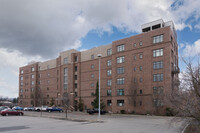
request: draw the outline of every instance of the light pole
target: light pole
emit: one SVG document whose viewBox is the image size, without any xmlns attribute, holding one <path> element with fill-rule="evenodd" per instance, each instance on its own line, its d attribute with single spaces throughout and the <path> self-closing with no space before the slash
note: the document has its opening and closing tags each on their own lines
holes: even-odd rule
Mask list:
<svg viewBox="0 0 200 133">
<path fill-rule="evenodd" d="M 100 117 L 100 110 L 101 112 L 100 107 L 100 58 L 103 56 L 100 54 L 98 54 L 99 62 L 99 108 L 98 117 L 100 120 L 101 115 Z"/>
</svg>

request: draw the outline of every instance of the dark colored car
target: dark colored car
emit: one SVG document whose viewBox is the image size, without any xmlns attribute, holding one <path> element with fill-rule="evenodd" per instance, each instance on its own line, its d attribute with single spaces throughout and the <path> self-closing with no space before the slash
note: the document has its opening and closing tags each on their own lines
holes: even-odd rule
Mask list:
<svg viewBox="0 0 200 133">
<path fill-rule="evenodd" d="M 87 114 L 88 112 L 91 116 L 91 114 L 99 113 L 99 109 L 97 108 L 95 108 L 91 110 L 87 110 Z M 100 114 L 102 114 L 102 115 L 106 113 L 106 111 L 102 110 L 100 110 Z"/>
<path fill-rule="evenodd" d="M 12 109 L 4 109 L 6 110 L 2 110 L 0 113 L 2 116 L 15 115 L 23 115 L 23 112 Z"/>
<path fill-rule="evenodd" d="M 46 111 L 51 112 L 55 111 L 62 112 L 64 111 L 60 108 L 56 107 L 48 107 L 46 110 Z"/>
</svg>

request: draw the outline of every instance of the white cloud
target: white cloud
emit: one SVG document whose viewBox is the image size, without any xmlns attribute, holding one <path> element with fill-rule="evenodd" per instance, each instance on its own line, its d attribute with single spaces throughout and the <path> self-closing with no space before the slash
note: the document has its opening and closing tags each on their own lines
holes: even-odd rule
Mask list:
<svg viewBox="0 0 200 133">
<path fill-rule="evenodd" d="M 195 40 L 194 44 L 190 45 L 192 44 L 186 44 L 184 49 L 183 50 L 183 56 L 187 57 L 190 56 L 195 56 L 199 54 L 200 54 L 200 39 L 196 41 Z"/>
<path fill-rule="evenodd" d="M 181 30 L 187 27 L 192 28 L 190 24 L 185 21 L 190 17 L 195 15 L 194 20 L 198 20 L 200 13 L 199 9 L 200 5 L 199 0 L 177 0 L 173 7 L 172 5 L 175 0 L 153 0 L 149 1 L 145 0 L 117 0 L 113 1 L 101 0 L 75 0 L 71 1 L 61 0 L 36 0 L 32 1 L 28 0 L 0 0 L 0 47 L 17 50 L 27 55 L 40 55 L 43 57 L 50 58 L 54 57 L 61 51 L 71 48 L 77 48 L 81 46 L 81 43 L 77 45 L 77 42 L 87 34 L 90 30 L 97 30 L 101 35 L 105 32 L 112 33 L 112 25 L 124 32 L 140 32 L 140 28 L 141 24 L 162 18 L 165 20 L 174 20 L 177 30 Z"/>
<path fill-rule="evenodd" d="M 179 49 L 181 49 L 185 47 L 185 45 L 186 44 L 182 43 L 180 44 L 179 45 Z"/>
<path fill-rule="evenodd" d="M 0 48 L 0 76 L 1 74 L 0 83 L 0 92 L 1 96 L 8 97 L 17 97 L 18 95 L 18 83 L 19 67 L 26 65 L 26 64 L 32 60 L 39 61 L 39 60 L 43 60 L 40 56 L 32 57 L 28 56 L 24 56 L 23 54 L 16 50 L 12 51 L 8 51 L 8 50 L 4 48 Z"/>
<path fill-rule="evenodd" d="M 199 29 L 200 29 L 200 23 L 199 23 L 195 25 L 194 28 Z"/>
</svg>

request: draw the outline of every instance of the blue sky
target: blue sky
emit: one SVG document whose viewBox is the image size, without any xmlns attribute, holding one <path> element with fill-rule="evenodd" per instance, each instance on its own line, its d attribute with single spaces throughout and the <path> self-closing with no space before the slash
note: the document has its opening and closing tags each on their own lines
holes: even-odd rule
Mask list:
<svg viewBox="0 0 200 133">
<path fill-rule="evenodd" d="M 109 44 L 113 41 L 138 34 L 140 34 L 141 29 L 141 25 L 161 18 L 165 21 L 173 21 L 177 30 L 179 49 L 179 57 L 192 58 L 197 58 L 200 51 L 200 0 L 136 0 L 117 0 L 113 1 L 103 0 L 75 0 L 71 1 L 61 0 L 14 0 L 1 0 L 0 3 L 0 79 L 0 96 L 7 97 L 18 97 L 18 79 L 19 67 L 23 66 L 32 61 L 43 61 L 57 57 L 61 51 L 72 49 L 84 50 L 103 45 Z M 182 71 L 186 70 L 184 65 L 180 60 L 179 65 Z"/>
</svg>

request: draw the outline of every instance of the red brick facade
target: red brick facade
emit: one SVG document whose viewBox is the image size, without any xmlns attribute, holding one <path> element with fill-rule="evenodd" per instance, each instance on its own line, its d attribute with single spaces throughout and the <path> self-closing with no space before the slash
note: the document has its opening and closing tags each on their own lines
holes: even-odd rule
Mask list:
<svg viewBox="0 0 200 133">
<path fill-rule="evenodd" d="M 173 69 L 178 68 L 178 46 L 170 26 L 166 26 L 152 31 L 142 33 L 138 35 L 115 41 L 111 44 L 112 51 L 111 55 L 102 56 L 100 60 L 101 62 L 101 98 L 106 106 L 105 105 L 105 110 L 114 112 L 115 113 L 125 110 L 125 112 L 130 113 L 147 114 L 145 113 L 158 114 L 164 114 L 166 105 L 163 98 L 165 93 L 171 90 L 174 86 L 174 80 L 178 78 L 178 73 Z M 39 70 L 40 63 L 36 63 L 29 65 L 20 68 L 20 73 L 22 69 L 25 72 L 19 74 L 19 102 L 21 106 L 38 106 L 42 104 L 50 105 L 53 102 L 56 106 L 60 106 L 64 91 L 68 93 L 70 98 L 70 105 L 75 106 L 81 96 L 85 109 L 91 109 L 92 107 L 91 103 L 95 97 L 91 94 L 96 92 L 96 84 L 99 78 L 99 59 L 94 55 L 95 59 L 90 59 L 84 60 L 82 56 L 84 56 L 82 52 L 77 51 L 70 54 L 71 61 L 66 64 L 62 64 L 62 55 L 55 60 L 56 64 L 53 68 L 48 68 L 44 70 Z M 68 85 L 67 89 L 64 89 L 64 68 L 68 68 L 68 75 L 67 77 Z M 158 50 L 159 49 L 163 49 L 163 55 L 157 57 L 153 57 L 153 51 Z M 158 43 L 153 43 L 154 36 L 163 35 L 163 40 Z M 162 60 L 162 67 L 155 70 L 153 66 L 154 62 L 158 62 Z M 117 58 L 124 56 L 124 63 L 117 63 Z M 117 46 L 124 45 L 124 50 L 117 52 Z M 111 66 L 106 65 L 108 60 L 111 60 L 112 64 Z M 122 84 L 118 84 L 120 78 L 124 80 Z M 107 91 L 111 89 L 111 96 L 108 96 Z M 162 87 L 161 90 L 156 91 L 155 87 Z M 121 74 L 118 73 L 119 69 L 117 68 L 123 68 Z M 31 72 L 31 67 L 35 67 L 35 71 Z M 111 80 L 111 86 L 108 86 L 108 80 Z M 107 75 L 108 70 L 111 70 L 111 75 Z M 124 101 L 124 103 L 116 103 L 120 100 Z M 32 79 L 30 76 L 34 74 L 36 76 Z M 38 98 L 38 93 L 43 94 Z M 111 101 L 111 105 L 106 104 Z M 24 80 L 20 80 L 22 76 Z M 20 85 L 22 81 L 24 85 Z M 33 92 L 30 88 L 34 88 Z M 161 74 L 156 77 L 156 74 Z M 163 74 L 163 77 L 158 77 Z M 158 80 L 163 79 L 160 81 L 153 81 Z M 32 85 L 32 81 L 35 83 Z"/>
</svg>

